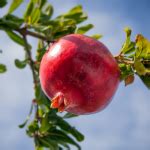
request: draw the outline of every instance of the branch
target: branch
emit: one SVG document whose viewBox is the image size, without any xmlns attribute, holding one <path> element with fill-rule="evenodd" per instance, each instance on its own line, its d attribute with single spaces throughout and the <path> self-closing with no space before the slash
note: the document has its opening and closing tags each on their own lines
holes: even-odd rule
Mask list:
<svg viewBox="0 0 150 150">
<path fill-rule="evenodd" d="M 29 49 L 27 40 L 26 35 L 22 34 L 25 44 L 25 49 L 27 53 L 29 60 L 29 64 L 32 72 L 34 84 L 36 84 L 37 83 L 36 78 L 36 74 L 34 68 L 34 62 L 32 58 L 30 49 Z"/>
<path fill-rule="evenodd" d="M 35 32 L 30 31 L 25 28 L 20 28 L 22 29 L 16 29 L 14 30 L 20 33 L 20 34 L 24 36 L 29 35 L 36 38 L 43 40 L 44 41 L 53 42 L 55 41 L 49 41 L 51 40 L 47 37 L 42 35 Z"/>
</svg>

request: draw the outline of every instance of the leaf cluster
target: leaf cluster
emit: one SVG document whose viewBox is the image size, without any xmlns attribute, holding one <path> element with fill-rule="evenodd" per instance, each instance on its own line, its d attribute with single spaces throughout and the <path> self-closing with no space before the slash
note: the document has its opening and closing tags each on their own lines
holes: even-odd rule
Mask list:
<svg viewBox="0 0 150 150">
<path fill-rule="evenodd" d="M 128 28 L 125 28 L 126 35 L 126 39 L 123 45 L 120 53 L 116 58 L 119 64 L 119 65 L 121 72 L 121 80 L 123 80 L 125 81 L 125 85 L 131 84 L 134 80 L 134 76 L 135 74 L 139 76 L 145 85 L 149 88 L 150 88 L 150 41 L 140 34 L 137 35 L 134 41 L 131 40 L 131 29 L 127 27 Z"/>
</svg>

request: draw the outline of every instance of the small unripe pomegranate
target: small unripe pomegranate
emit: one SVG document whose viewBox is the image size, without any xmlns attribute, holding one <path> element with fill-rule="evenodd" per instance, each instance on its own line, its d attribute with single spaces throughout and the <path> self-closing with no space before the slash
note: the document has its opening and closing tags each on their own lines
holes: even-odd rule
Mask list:
<svg viewBox="0 0 150 150">
<path fill-rule="evenodd" d="M 115 60 L 105 45 L 98 41 L 94 39 L 84 35 L 76 34 L 72 34 L 63 37 L 52 45 L 49 48 L 43 57 L 40 66 L 40 80 L 42 88 L 46 95 L 52 100 L 51 105 L 52 108 L 57 108 L 60 112 L 64 111 L 64 110 L 78 115 L 85 114 L 89 114 L 97 112 L 105 108 L 110 102 L 115 93 L 118 86 L 120 80 L 119 75 L 120 77 L 120 72 L 117 64 Z"/>
</svg>

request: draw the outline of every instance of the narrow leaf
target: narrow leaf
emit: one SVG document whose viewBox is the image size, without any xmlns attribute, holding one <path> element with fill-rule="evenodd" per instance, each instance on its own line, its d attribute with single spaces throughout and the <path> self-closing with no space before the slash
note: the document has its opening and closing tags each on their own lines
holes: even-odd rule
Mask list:
<svg viewBox="0 0 150 150">
<path fill-rule="evenodd" d="M 32 0 L 28 3 L 26 10 L 24 14 L 24 17 L 27 21 L 28 19 L 28 18 L 32 12 L 34 7 L 34 4 Z"/>
<path fill-rule="evenodd" d="M 20 45 L 24 47 L 25 47 L 25 43 L 23 38 L 14 32 L 10 30 L 6 30 L 7 35 L 15 42 Z M 31 45 L 28 44 L 29 49 L 31 49 Z"/>
<path fill-rule="evenodd" d="M 57 117 L 57 125 L 62 129 L 71 134 L 79 141 L 83 141 L 84 140 L 84 136 L 76 129 L 73 127 L 67 122 L 61 118 L 59 117 Z"/>
<path fill-rule="evenodd" d="M 80 146 L 69 136 L 64 132 L 60 130 L 56 129 L 54 130 L 52 131 L 54 132 L 49 133 L 49 139 L 55 140 L 55 141 L 67 143 L 71 144 L 75 146 L 80 150 L 81 150 Z"/>
<path fill-rule="evenodd" d="M 41 121 L 41 125 L 40 129 L 39 129 L 41 133 L 45 133 L 51 126 L 50 127 L 48 115 L 47 113 L 45 116 L 44 115 Z"/>
<path fill-rule="evenodd" d="M 35 8 L 32 12 L 30 18 L 31 16 L 31 24 L 34 24 L 38 22 L 39 21 L 41 12 L 39 8 Z"/>
<path fill-rule="evenodd" d="M 13 0 L 10 6 L 8 13 L 12 13 L 14 11 L 20 6 L 23 1 L 24 0 Z"/>
<path fill-rule="evenodd" d="M 76 117 L 79 116 L 71 113 L 67 113 L 62 117 L 65 119 Z"/>
<path fill-rule="evenodd" d="M 121 52 L 121 53 L 126 54 L 130 53 L 135 51 L 135 43 L 131 41 L 130 36 L 131 36 L 131 32 L 132 32 L 130 28 L 126 27 L 128 28 L 125 28 L 124 30 L 126 34 L 126 39 L 122 47 Z"/>
<path fill-rule="evenodd" d="M 123 63 L 122 63 L 118 65 L 120 66 L 119 67 L 121 71 L 120 79 L 121 81 L 126 79 L 129 75 L 133 75 L 134 73 L 133 69 L 132 69 L 131 65 L 127 65 Z"/>
<path fill-rule="evenodd" d="M 84 34 L 94 27 L 92 24 L 89 24 L 82 26 L 77 29 L 76 33 L 80 34 Z"/>
<path fill-rule="evenodd" d="M 8 30 L 10 31 L 6 31 L 7 35 L 15 42 L 20 45 L 23 46 L 25 45 L 25 43 L 22 37 L 21 37 L 17 34 L 15 32 Z"/>
<path fill-rule="evenodd" d="M 7 69 L 5 65 L 4 64 L 0 64 L 0 73 L 3 73 L 7 71 Z"/>
<path fill-rule="evenodd" d="M 20 70 L 21 69 L 25 68 L 27 64 L 27 60 L 19 61 L 21 60 L 17 59 L 15 61 L 16 68 L 17 66 Z"/>
<path fill-rule="evenodd" d="M 19 128 L 23 128 L 27 123 L 29 120 L 33 110 L 33 105 L 32 103 L 30 110 L 30 111 L 25 121 L 23 121 L 25 122 L 21 124 L 20 123 Z"/>
<path fill-rule="evenodd" d="M 0 8 L 4 7 L 7 3 L 7 1 L 5 0 L 0 0 Z"/>
<path fill-rule="evenodd" d="M 95 34 L 91 36 L 93 38 L 97 40 L 103 37 L 103 36 L 99 34 Z"/>
<path fill-rule="evenodd" d="M 40 9 L 44 8 L 43 7 L 47 2 L 47 0 L 41 0 L 40 3 Z"/>
</svg>

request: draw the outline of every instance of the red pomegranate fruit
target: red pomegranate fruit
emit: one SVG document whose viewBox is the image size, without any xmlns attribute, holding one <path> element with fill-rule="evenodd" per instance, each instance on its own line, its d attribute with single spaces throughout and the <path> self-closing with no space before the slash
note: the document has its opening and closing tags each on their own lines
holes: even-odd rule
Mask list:
<svg viewBox="0 0 150 150">
<path fill-rule="evenodd" d="M 40 66 L 40 80 L 42 88 L 46 95 L 52 100 L 51 105 L 52 108 L 58 108 L 59 112 L 65 111 L 73 113 L 78 115 L 85 114 L 89 114 L 97 112 L 105 108 L 110 102 L 117 89 L 120 79 L 119 80 L 120 72 L 118 66 L 115 60 L 109 51 L 104 44 L 94 39 L 84 35 L 76 34 L 71 34 L 63 37 L 52 45 L 49 48 L 43 57 Z"/>
</svg>

